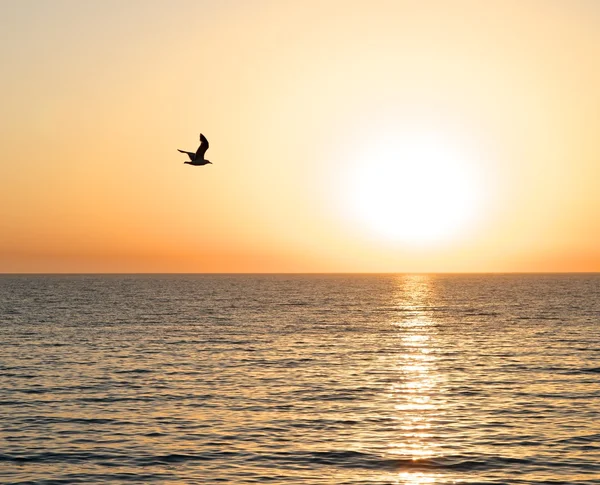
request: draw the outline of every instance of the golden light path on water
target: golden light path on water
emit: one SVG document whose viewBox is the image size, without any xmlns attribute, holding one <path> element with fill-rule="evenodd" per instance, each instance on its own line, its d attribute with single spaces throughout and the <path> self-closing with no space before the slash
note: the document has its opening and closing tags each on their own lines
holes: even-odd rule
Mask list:
<svg viewBox="0 0 600 485">
<path fill-rule="evenodd" d="M 443 377 L 436 368 L 436 326 L 427 309 L 432 306 L 433 286 L 429 275 L 404 275 L 399 277 L 395 303 L 403 317 L 390 323 L 397 329 L 402 352 L 394 355 L 395 362 L 391 363 L 398 378 L 390 386 L 386 396 L 390 405 L 395 412 L 397 439 L 393 439 L 388 445 L 387 453 L 402 460 L 411 459 L 415 462 L 428 460 L 439 456 L 441 443 L 436 441 L 432 432 L 433 420 L 438 419 L 444 411 L 444 400 L 442 386 Z M 404 470 L 387 477 L 392 483 L 417 485 L 436 483 L 438 474 L 429 472 Z"/>
</svg>

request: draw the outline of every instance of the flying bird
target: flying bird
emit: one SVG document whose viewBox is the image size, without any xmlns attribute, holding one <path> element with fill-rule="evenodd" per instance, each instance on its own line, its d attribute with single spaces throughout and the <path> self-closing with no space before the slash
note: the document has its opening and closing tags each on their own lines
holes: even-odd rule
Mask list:
<svg viewBox="0 0 600 485">
<path fill-rule="evenodd" d="M 209 147 L 209 142 L 203 134 L 200 134 L 200 145 L 195 153 L 182 150 L 178 149 L 178 152 L 185 153 L 189 156 L 190 160 L 183 163 L 196 166 L 200 166 L 213 163 L 204 158 L 206 152 Z"/>
</svg>

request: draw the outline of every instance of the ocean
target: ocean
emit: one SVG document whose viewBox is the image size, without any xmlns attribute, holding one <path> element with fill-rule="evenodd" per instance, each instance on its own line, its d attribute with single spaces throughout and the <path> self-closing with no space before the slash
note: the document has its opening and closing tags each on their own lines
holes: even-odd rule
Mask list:
<svg viewBox="0 0 600 485">
<path fill-rule="evenodd" d="M 600 274 L 394 275 L 0 275 L 0 482 L 14 484 L 217 484 L 526 484 L 600 484 Z"/>
</svg>

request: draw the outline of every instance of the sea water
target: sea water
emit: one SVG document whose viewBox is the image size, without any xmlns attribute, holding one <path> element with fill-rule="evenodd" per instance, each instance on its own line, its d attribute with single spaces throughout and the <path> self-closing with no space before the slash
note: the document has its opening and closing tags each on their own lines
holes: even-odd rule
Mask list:
<svg viewBox="0 0 600 485">
<path fill-rule="evenodd" d="M 0 482 L 13 484 L 108 483 L 209 484 L 213 483 L 328 484 L 478 484 L 600 483 L 600 274 L 526 275 L 397 275 L 3 275 L 0 285 Z"/>
</svg>

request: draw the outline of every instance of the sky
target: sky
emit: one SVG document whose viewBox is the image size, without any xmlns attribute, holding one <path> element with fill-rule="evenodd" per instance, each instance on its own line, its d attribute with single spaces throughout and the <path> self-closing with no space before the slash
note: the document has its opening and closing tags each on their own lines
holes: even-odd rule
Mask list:
<svg viewBox="0 0 600 485">
<path fill-rule="evenodd" d="M 282 0 L 160 1 L 0 0 L 0 111 L 0 272 L 553 272 L 600 271 L 600 4 L 592 0 L 444 0 L 294 1 Z M 196 151 L 200 132 L 210 140 L 209 165 L 192 168 L 178 149 Z"/>
</svg>

